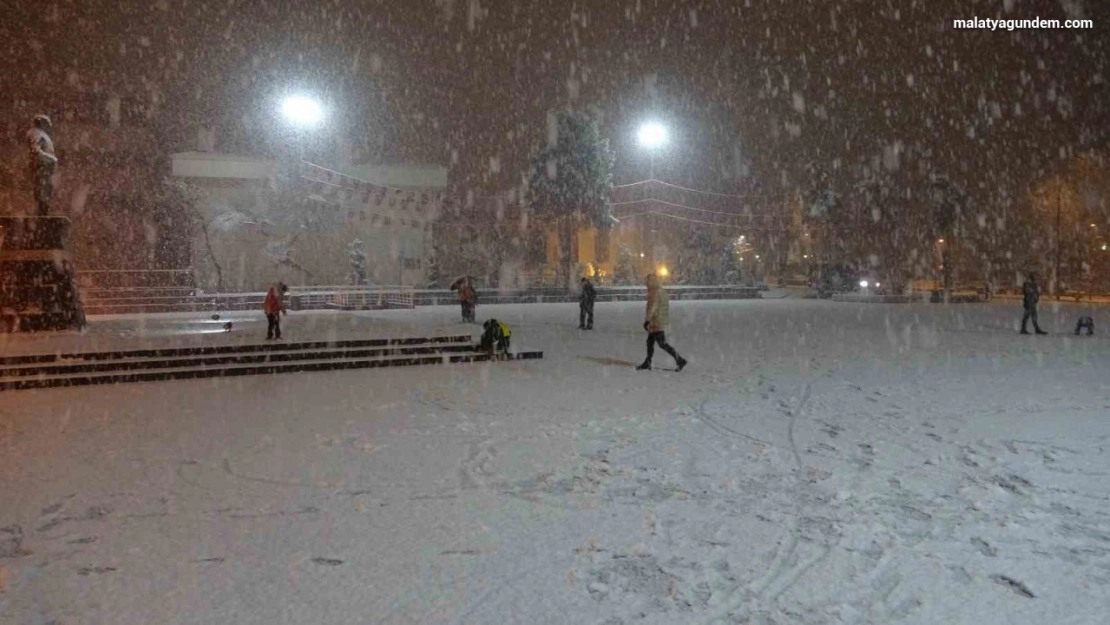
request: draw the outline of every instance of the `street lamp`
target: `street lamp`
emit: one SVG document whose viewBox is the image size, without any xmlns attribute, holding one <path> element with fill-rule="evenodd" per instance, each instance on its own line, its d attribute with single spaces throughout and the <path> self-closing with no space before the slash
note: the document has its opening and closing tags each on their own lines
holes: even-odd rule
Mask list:
<svg viewBox="0 0 1110 625">
<path fill-rule="evenodd" d="M 661 146 L 666 142 L 668 134 L 666 128 L 660 124 L 655 122 L 651 122 L 643 124 L 638 133 L 638 139 L 641 145 L 648 148 L 653 148 Z"/>
<path fill-rule="evenodd" d="M 649 122 L 642 124 L 636 136 L 640 145 L 648 150 L 649 154 L 650 170 L 649 180 L 654 180 L 654 162 L 655 150 L 666 143 L 668 134 L 664 126 L 656 122 Z M 641 222 L 641 239 L 643 246 L 648 247 L 646 222 Z M 648 185 L 643 185 L 644 200 L 648 200 Z M 651 261 L 654 262 L 654 252 Z M 654 240 L 651 248 L 654 249 Z"/>
<path fill-rule="evenodd" d="M 654 150 L 667 142 L 668 136 L 667 129 L 662 125 L 656 122 L 649 122 L 642 125 L 639 130 L 637 135 L 640 145 L 648 149 L 651 166 L 651 179 L 654 179 Z"/>
<path fill-rule="evenodd" d="M 281 107 L 282 115 L 295 126 L 302 128 L 314 127 L 323 119 L 323 109 L 317 101 L 302 95 L 287 96 L 282 102 Z"/>
</svg>

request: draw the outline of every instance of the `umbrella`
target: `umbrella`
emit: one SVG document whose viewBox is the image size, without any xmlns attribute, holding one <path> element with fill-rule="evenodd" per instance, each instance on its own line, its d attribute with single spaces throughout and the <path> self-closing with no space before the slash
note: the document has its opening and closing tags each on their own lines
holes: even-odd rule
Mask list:
<svg viewBox="0 0 1110 625">
<path fill-rule="evenodd" d="M 451 290 L 457 290 L 466 284 L 470 283 L 474 278 L 471 276 L 465 275 L 467 276 L 460 276 L 454 279 L 449 288 Z"/>
</svg>

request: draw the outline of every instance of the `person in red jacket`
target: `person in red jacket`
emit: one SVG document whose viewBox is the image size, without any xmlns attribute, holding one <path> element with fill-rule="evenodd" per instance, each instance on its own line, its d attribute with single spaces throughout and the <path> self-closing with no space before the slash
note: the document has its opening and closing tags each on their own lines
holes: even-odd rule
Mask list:
<svg viewBox="0 0 1110 625">
<path fill-rule="evenodd" d="M 281 339 L 280 314 L 287 314 L 287 310 L 284 302 L 284 295 L 288 291 L 288 287 L 281 281 L 270 287 L 263 305 L 263 309 L 268 321 L 268 328 L 266 340 Z"/>
</svg>

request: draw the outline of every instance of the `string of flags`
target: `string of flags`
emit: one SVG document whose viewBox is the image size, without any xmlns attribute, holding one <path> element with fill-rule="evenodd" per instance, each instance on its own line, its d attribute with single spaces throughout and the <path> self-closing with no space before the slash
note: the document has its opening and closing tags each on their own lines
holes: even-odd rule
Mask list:
<svg viewBox="0 0 1110 625">
<path fill-rule="evenodd" d="M 445 196 L 444 192 L 432 192 L 390 187 L 349 176 L 302 160 L 303 171 L 300 177 L 308 186 L 312 194 L 334 201 L 339 204 L 360 204 L 384 206 L 406 210 L 414 210 L 419 213 L 425 212 L 433 202 L 442 202 Z"/>
<path fill-rule="evenodd" d="M 399 226 L 431 231 L 430 210 L 433 203 L 441 203 L 444 198 L 444 193 L 393 188 L 353 177 L 302 161 L 301 183 L 306 187 L 306 198 L 312 201 L 326 203 L 347 211 L 347 219 L 353 221 L 357 218 L 364 221 L 369 217 L 370 225 L 389 227 L 396 222 Z M 380 209 L 387 208 L 420 216 L 416 217 L 397 216 L 374 211 L 375 208 Z"/>
</svg>

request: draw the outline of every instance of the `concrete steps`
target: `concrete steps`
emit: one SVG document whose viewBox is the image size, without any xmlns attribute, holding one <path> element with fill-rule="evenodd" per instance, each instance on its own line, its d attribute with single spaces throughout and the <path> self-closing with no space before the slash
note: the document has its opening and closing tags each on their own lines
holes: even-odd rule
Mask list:
<svg viewBox="0 0 1110 625">
<path fill-rule="evenodd" d="M 257 344 L 152 349 L 62 354 L 29 355 L 0 358 L 0 391 L 139 382 L 370 368 L 481 362 L 493 359 L 490 354 L 479 352 L 469 336 L 431 337 L 290 343 L 273 342 Z M 541 359 L 544 353 L 538 351 L 521 351 L 501 359 L 514 360 Z"/>
</svg>

